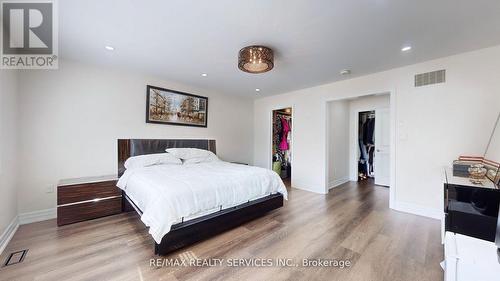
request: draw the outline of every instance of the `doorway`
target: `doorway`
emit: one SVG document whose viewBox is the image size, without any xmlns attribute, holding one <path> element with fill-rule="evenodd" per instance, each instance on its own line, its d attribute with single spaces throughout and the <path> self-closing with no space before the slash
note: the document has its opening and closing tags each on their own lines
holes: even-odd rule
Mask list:
<svg viewBox="0 0 500 281">
<path fill-rule="evenodd" d="M 371 111 L 364 111 L 358 113 L 358 137 L 359 149 L 357 154 L 358 162 L 358 181 L 362 181 L 374 178 L 374 165 L 375 137 L 374 133 L 375 131 L 375 111 L 373 110 Z"/>
<path fill-rule="evenodd" d="M 283 180 L 285 184 L 290 183 L 292 170 L 291 168 L 292 164 L 292 132 L 293 134 L 292 125 L 292 108 L 288 107 L 275 110 L 272 113 L 272 146 L 271 157 L 272 161 L 271 164 L 272 170 L 276 172 Z"/>
<path fill-rule="evenodd" d="M 343 185 L 350 181 L 366 181 L 372 185 L 391 186 L 391 124 L 390 113 L 391 97 L 389 93 L 384 94 L 370 95 L 335 100 L 327 102 L 327 156 L 327 181 L 328 189 Z"/>
<path fill-rule="evenodd" d="M 390 186 L 390 131 L 389 124 L 390 126 L 389 108 L 380 108 L 375 110 L 363 111 L 358 112 L 358 141 L 359 147 L 357 155 L 358 163 L 358 181 L 373 180 L 376 185 Z"/>
</svg>

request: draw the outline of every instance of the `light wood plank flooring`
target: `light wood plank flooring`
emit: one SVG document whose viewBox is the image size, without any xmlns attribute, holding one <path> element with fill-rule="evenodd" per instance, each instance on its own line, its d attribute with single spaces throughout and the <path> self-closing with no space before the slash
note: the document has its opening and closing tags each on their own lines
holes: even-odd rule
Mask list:
<svg viewBox="0 0 500 281">
<path fill-rule="evenodd" d="M 303 258 L 346 259 L 352 263 L 351 267 L 342 269 L 335 267 L 230 267 L 226 266 L 212 267 L 150 267 L 150 258 L 158 258 L 153 255 L 153 242 L 137 215 L 128 213 L 57 228 L 55 220 L 21 226 L 1 257 L 2 264 L 8 253 L 22 249 L 29 249 L 26 259 L 20 264 L 0 268 L 0 280 L 442 280 L 444 275 L 438 263 L 444 258 L 440 238 L 439 221 L 393 211 L 388 208 L 389 189 L 375 186 L 369 182 L 359 183 L 347 183 L 333 190 L 327 196 L 289 188 L 289 200 L 282 209 L 273 211 L 266 216 L 215 237 L 172 254 L 166 258 L 184 258 L 188 257 L 233 259 L 238 258 L 291 258 L 300 263 Z"/>
</svg>

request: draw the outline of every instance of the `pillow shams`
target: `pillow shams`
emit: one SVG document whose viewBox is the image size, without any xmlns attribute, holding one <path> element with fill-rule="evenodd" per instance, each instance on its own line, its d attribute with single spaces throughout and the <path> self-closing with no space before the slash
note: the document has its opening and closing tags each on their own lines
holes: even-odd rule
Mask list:
<svg viewBox="0 0 500 281">
<path fill-rule="evenodd" d="M 178 165 L 183 163 L 180 159 L 169 153 L 158 153 L 156 154 L 151 154 L 135 156 L 129 158 L 125 161 L 124 165 L 126 169 L 132 169 L 146 167 L 155 165 L 168 164 L 176 164 Z"/>
<path fill-rule="evenodd" d="M 183 160 L 183 164 L 190 164 L 206 162 L 210 162 L 220 160 L 213 152 L 206 150 L 194 148 L 170 148 L 165 151 Z"/>
<path fill-rule="evenodd" d="M 166 149 L 166 151 L 176 157 L 184 160 L 194 158 L 207 157 L 213 153 L 207 150 L 200 149 L 194 148 L 168 148 L 170 149 Z"/>
<path fill-rule="evenodd" d="M 219 161 L 219 159 L 216 155 L 211 152 L 211 154 L 205 157 L 199 157 L 182 160 L 183 164 L 191 164 L 202 163 L 206 162 Z"/>
</svg>

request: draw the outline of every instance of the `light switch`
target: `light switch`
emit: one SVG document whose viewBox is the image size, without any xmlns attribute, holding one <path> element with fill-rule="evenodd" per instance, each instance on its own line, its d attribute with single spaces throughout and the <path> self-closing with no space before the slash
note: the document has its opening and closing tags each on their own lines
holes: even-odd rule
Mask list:
<svg viewBox="0 0 500 281">
<path fill-rule="evenodd" d="M 55 189 L 56 188 L 52 185 L 48 186 L 47 186 L 45 190 L 45 193 L 54 193 Z"/>
</svg>

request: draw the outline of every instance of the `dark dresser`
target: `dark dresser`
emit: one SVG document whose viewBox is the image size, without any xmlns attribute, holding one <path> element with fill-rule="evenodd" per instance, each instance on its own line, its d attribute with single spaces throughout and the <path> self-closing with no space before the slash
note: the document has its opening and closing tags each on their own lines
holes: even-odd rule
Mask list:
<svg viewBox="0 0 500 281">
<path fill-rule="evenodd" d="M 500 197 L 500 189 L 490 181 L 486 179 L 483 185 L 478 185 L 472 184 L 468 178 L 454 176 L 451 169 L 445 170 L 444 197 L 445 230 L 485 240 L 494 242 L 497 229 L 497 222 L 499 213 Z"/>
<path fill-rule="evenodd" d="M 122 194 L 120 189 L 116 186 L 117 180 L 117 176 L 103 176 L 101 177 L 95 177 L 61 180 L 58 185 L 57 190 L 57 223 L 59 226 L 111 215 L 121 213 L 122 211 Z"/>
</svg>

